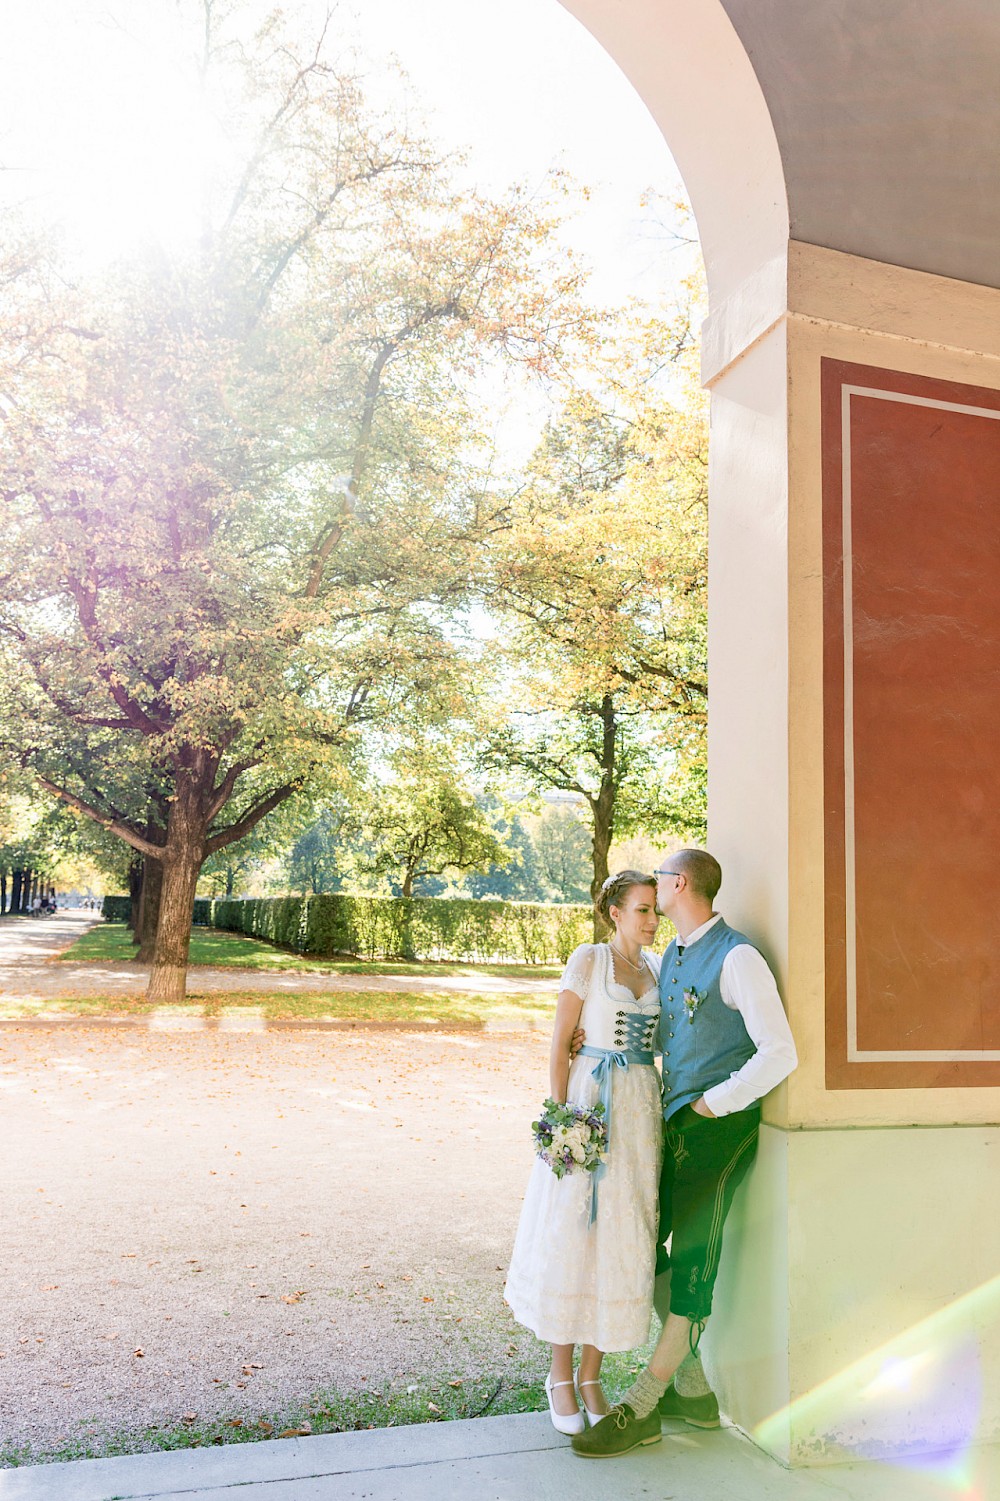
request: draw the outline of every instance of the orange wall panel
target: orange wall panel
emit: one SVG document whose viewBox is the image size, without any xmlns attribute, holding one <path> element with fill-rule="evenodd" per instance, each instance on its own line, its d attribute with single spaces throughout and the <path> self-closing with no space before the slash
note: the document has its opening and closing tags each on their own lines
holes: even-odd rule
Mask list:
<svg viewBox="0 0 1000 1501">
<path fill-rule="evenodd" d="M 832 1089 L 1000 1084 L 1000 393 L 825 359 L 823 368 L 826 912 L 827 1085 Z"/>
</svg>

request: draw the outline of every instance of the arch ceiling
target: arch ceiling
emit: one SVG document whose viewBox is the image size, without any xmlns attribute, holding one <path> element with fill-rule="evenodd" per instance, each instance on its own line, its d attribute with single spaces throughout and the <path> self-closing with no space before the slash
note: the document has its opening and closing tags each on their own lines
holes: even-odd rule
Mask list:
<svg viewBox="0 0 1000 1501">
<path fill-rule="evenodd" d="M 657 0 L 562 0 L 621 65 L 660 124 L 685 180 L 699 223 L 714 293 L 732 291 L 749 256 L 757 258 L 787 208 L 786 231 L 792 238 L 874 260 L 990 286 L 1000 286 L 1000 9 L 998 0 Z M 727 250 L 723 242 L 744 236 L 753 221 L 755 244 Z M 768 133 L 780 164 L 780 185 L 768 153 Z M 748 192 L 760 198 L 756 215 L 749 211 Z"/>
</svg>

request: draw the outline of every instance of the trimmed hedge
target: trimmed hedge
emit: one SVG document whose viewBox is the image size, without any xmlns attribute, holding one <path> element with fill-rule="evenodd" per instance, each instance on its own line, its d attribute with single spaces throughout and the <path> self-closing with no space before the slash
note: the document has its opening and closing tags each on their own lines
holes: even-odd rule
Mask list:
<svg viewBox="0 0 1000 1501">
<path fill-rule="evenodd" d="M 347 952 L 372 959 L 401 957 L 537 963 L 565 961 L 574 948 L 592 936 L 592 910 L 584 905 L 546 905 L 465 899 L 421 898 L 408 899 L 335 894 L 318 896 L 214 901 L 210 921 L 215 927 L 256 937 L 303 953 L 324 956 Z"/>
<path fill-rule="evenodd" d="M 212 904 L 211 922 L 214 927 L 241 933 L 303 952 L 299 936 L 308 899 L 300 897 L 280 897 L 261 899 L 217 899 Z"/>
<path fill-rule="evenodd" d="M 102 913 L 105 920 L 111 922 L 128 922 L 130 914 L 130 898 L 126 895 L 110 895 L 102 898 Z M 194 901 L 193 920 L 194 925 L 210 925 L 212 903 L 210 899 L 199 898 Z"/>
</svg>

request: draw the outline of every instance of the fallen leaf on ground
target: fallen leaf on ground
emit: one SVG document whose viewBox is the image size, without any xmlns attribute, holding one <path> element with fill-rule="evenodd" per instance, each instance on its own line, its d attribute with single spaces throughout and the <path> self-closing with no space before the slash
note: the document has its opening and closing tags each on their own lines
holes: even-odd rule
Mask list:
<svg viewBox="0 0 1000 1501">
<path fill-rule="evenodd" d="M 144 1351 L 141 1347 L 137 1347 L 134 1351 L 134 1356 L 138 1358 L 144 1357 Z"/>
<path fill-rule="evenodd" d="M 427 1406 L 428 1411 L 435 1413 L 440 1413 L 441 1409 L 438 1405 L 431 1401 L 428 1401 Z"/>
<path fill-rule="evenodd" d="M 273 1432 L 273 1424 L 265 1420 L 259 1420 L 258 1425 L 259 1429 L 267 1436 Z"/>
<path fill-rule="evenodd" d="M 311 1435 L 312 1430 L 310 1424 L 304 1424 L 300 1426 L 286 1429 L 280 1432 L 278 1438 L 286 1438 Z"/>
</svg>

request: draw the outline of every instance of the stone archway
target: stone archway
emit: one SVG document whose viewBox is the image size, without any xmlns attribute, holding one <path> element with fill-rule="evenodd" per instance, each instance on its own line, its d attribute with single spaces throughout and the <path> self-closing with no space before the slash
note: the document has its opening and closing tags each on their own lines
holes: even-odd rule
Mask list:
<svg viewBox="0 0 1000 1501">
<path fill-rule="evenodd" d="M 988 1210 L 1000 1185 L 1000 878 L 994 857 L 1000 842 L 998 561 L 1000 450 L 1000 14 L 991 0 L 962 0 L 946 10 L 909 0 L 561 0 L 619 62 L 661 126 L 684 178 L 701 233 L 710 293 L 702 372 L 711 392 L 709 841 L 725 867 L 725 910 L 762 943 L 780 973 L 802 1063 L 767 1105 L 760 1158 L 725 1258 L 716 1313 L 706 1337 L 725 1407 L 776 1456 L 795 1465 L 965 1447 L 1000 1435 L 1000 1333 L 990 1311 L 1000 1266 L 1000 1228 Z"/>
</svg>

